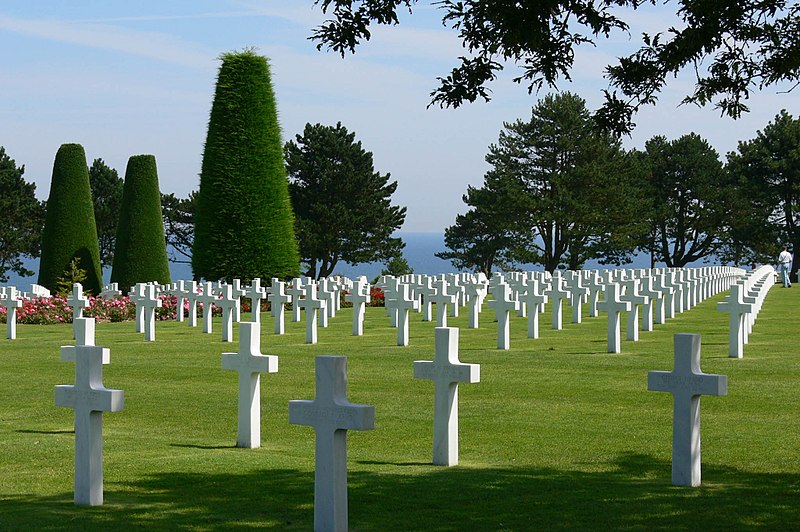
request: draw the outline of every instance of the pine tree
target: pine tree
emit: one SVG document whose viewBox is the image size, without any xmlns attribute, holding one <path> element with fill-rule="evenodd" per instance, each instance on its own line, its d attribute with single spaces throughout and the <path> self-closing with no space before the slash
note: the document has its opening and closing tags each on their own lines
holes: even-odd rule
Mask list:
<svg viewBox="0 0 800 532">
<path fill-rule="evenodd" d="M 195 276 L 210 279 L 290 277 L 299 273 L 299 256 L 293 228 L 294 222 L 283 158 L 280 130 L 267 60 L 250 51 L 223 54 L 211 113 L 202 166 L 195 218 L 195 236 L 192 252 L 192 267 Z"/>
<path fill-rule="evenodd" d="M 77 259 L 77 269 L 87 272 L 83 285 L 85 293 L 99 293 L 102 281 L 98 242 L 85 153 L 83 147 L 78 144 L 63 144 L 56 154 L 42 237 L 41 256 L 38 283 L 55 292 L 57 287 L 58 280 L 68 275 L 73 259 Z"/>
<path fill-rule="evenodd" d="M 126 290 L 137 283 L 155 281 L 161 284 L 170 284 L 170 277 L 161 208 L 161 197 L 158 181 L 156 162 L 154 155 L 137 155 L 129 158 L 126 170 L 125 179 L 114 253 L 111 281 L 119 283 L 121 289 Z"/>
</svg>

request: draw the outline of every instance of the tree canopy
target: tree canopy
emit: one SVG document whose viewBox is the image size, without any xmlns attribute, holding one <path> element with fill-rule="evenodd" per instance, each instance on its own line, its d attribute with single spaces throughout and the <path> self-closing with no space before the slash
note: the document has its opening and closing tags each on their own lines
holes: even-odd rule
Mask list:
<svg viewBox="0 0 800 532">
<path fill-rule="evenodd" d="M 113 262 L 114 250 L 118 223 L 122 201 L 124 182 L 119 176 L 116 170 L 107 166 L 103 160 L 99 158 L 94 160 L 89 170 L 89 177 L 92 194 L 96 227 L 100 251 L 101 266 L 111 266 Z"/>
<path fill-rule="evenodd" d="M 294 220 L 283 158 L 281 135 L 268 61 L 251 51 L 224 53 L 218 76 L 205 145 L 195 213 L 195 236 L 192 247 L 192 267 L 194 276 L 213 280 L 218 279 L 289 278 L 299 273 L 299 260 L 294 231 Z"/>
<path fill-rule="evenodd" d="M 169 254 L 170 249 L 174 252 L 169 258 L 169 262 L 182 263 L 191 263 L 192 256 L 191 251 L 194 238 L 194 215 L 196 207 L 197 191 L 192 191 L 187 198 L 177 198 L 174 193 L 162 194 L 161 202 L 165 236 Z"/>
<path fill-rule="evenodd" d="M 359 141 L 355 141 L 355 133 L 349 132 L 340 122 L 336 126 L 306 125 L 302 135 L 297 135 L 294 141 L 287 142 L 284 149 L 290 182 L 289 188 L 294 207 L 301 258 L 308 268 L 307 274 L 317 278 L 331 275 L 340 260 L 352 264 L 377 261 L 385 262 L 400 256 L 404 243 L 391 234 L 402 226 L 407 208 L 391 205 L 391 197 L 397 187 L 397 182 L 389 182 L 390 174 L 382 174 L 374 170 L 372 153 L 365 150 Z"/>
<path fill-rule="evenodd" d="M 169 284 L 171 280 L 167 256 L 161 208 L 161 197 L 155 155 L 144 155 L 130 156 L 127 164 L 116 241 L 111 281 L 118 284 L 125 294 L 129 288 L 138 283 L 155 281 L 161 284 Z"/>
<path fill-rule="evenodd" d="M 59 284 L 71 284 L 79 273 L 83 279 L 82 283 L 86 293 L 98 294 L 101 288 L 102 281 L 97 234 L 85 152 L 81 144 L 62 144 L 55 157 L 42 237 L 38 284 L 56 292 Z"/>
<path fill-rule="evenodd" d="M 0 211 L 5 216 L 0 226 L 0 282 L 7 282 L 9 271 L 21 276 L 31 276 L 34 272 L 26 268 L 23 262 L 24 258 L 34 258 L 38 256 L 44 217 L 43 205 L 35 197 L 36 184 L 24 181 L 24 166 L 17 167 L 15 161 L 7 155 L 4 147 L 0 145 Z"/>
<path fill-rule="evenodd" d="M 662 136 L 653 137 L 645 145 L 645 157 L 648 168 L 645 187 L 650 206 L 645 214 L 650 220 L 650 242 L 644 246 L 659 261 L 663 261 L 668 267 L 681 267 L 691 262 L 716 254 L 722 247 L 729 235 L 729 224 L 733 200 L 733 189 L 717 153 L 704 139 L 692 133 L 671 141 Z"/>
<path fill-rule="evenodd" d="M 737 151 L 728 154 L 728 170 L 742 192 L 741 196 L 750 208 L 747 217 L 735 217 L 734 235 L 742 248 L 754 250 L 753 260 L 768 262 L 776 256 L 782 245 L 791 244 L 796 254 L 800 246 L 800 119 L 796 119 L 783 109 L 754 139 L 739 142 Z M 793 274 L 797 271 L 800 261 L 795 260 L 792 270 Z"/>
<path fill-rule="evenodd" d="M 504 125 L 497 144 L 491 146 L 485 160 L 493 167 L 485 174 L 483 187 L 469 189 L 464 199 L 476 212 L 461 219 L 462 224 L 481 222 L 484 226 L 472 225 L 481 234 L 469 237 L 470 253 L 480 251 L 481 258 L 475 266 L 485 269 L 498 258 L 524 263 L 542 264 L 547 271 L 552 271 L 561 265 L 578 270 L 589 258 L 617 264 L 628 261 L 644 230 L 639 211 L 643 204 L 635 159 L 627 155 L 613 137 L 598 130 L 581 98 L 570 93 L 545 96 L 534 108 L 529 121 L 518 120 Z M 467 254 L 457 248 L 465 244 L 454 237 L 467 232 L 459 229 L 458 224 L 446 231 L 460 255 L 450 259 L 462 260 Z"/>
<path fill-rule="evenodd" d="M 555 89 L 560 81 L 570 81 L 577 46 L 594 46 L 604 39 L 629 32 L 634 11 L 647 4 L 660 5 L 656 0 L 566 0 L 547 2 L 538 0 L 500 1 L 474 0 L 315 0 L 323 12 L 332 16 L 312 33 L 311 39 L 343 56 L 371 37 L 370 26 L 399 24 L 398 11 L 411 11 L 419 3 L 431 4 L 441 8 L 443 24 L 457 31 L 465 50 L 450 73 L 438 78 L 439 85 L 431 94 L 431 104 L 454 107 L 479 99 L 490 100 L 490 85 L 508 62 L 520 68 L 515 81 L 525 83 L 529 92 L 547 86 Z M 610 89 L 604 91 L 605 103 L 596 113 L 599 122 L 616 132 L 629 132 L 634 126 L 632 116 L 642 105 L 653 104 L 671 76 L 690 76 L 694 88 L 683 101 L 701 105 L 712 104 L 723 113 L 735 118 L 748 110 L 746 101 L 752 92 L 783 83 L 796 84 L 800 71 L 800 4 L 783 0 L 723 2 L 712 0 L 680 0 L 672 4 L 679 24 L 666 17 L 663 28 L 655 33 L 642 33 L 638 50 L 606 68 Z"/>
</svg>

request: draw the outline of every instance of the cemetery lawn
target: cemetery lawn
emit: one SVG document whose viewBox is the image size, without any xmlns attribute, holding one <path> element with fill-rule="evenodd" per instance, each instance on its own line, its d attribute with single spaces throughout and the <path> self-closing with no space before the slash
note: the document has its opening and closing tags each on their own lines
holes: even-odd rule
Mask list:
<svg viewBox="0 0 800 532">
<path fill-rule="evenodd" d="M 333 354 L 348 356 L 348 400 L 376 406 L 375 431 L 348 433 L 350 529 L 359 531 L 430 530 L 686 529 L 690 530 L 791 529 L 800 523 L 800 291 L 776 287 L 770 291 L 741 360 L 727 358 L 728 315 L 716 311 L 719 295 L 640 336 L 640 342 L 623 341 L 621 354 L 606 353 L 606 315 L 572 325 L 567 307 L 563 331 L 550 330 L 549 305 L 540 322 L 541 339 L 526 339 L 526 318 L 512 318 L 510 351 L 497 351 L 493 312 L 484 307 L 480 330 L 467 329 L 466 308 L 448 324 L 460 327 L 460 361 L 480 364 L 481 383 L 459 385 L 460 465 L 449 468 L 431 466 L 433 382 L 413 379 L 413 360 L 433 360 L 434 325 L 412 312 L 409 347 L 399 347 L 383 308 L 368 308 L 363 337 L 351 337 L 352 310 L 343 308 L 319 334 L 318 345 L 305 345 L 305 323 L 286 322 L 287 335 L 275 337 L 270 314 L 263 314 L 262 353 L 279 355 L 279 373 L 261 375 L 262 448 L 236 449 L 238 374 L 221 368 L 221 353 L 237 351 L 239 342 L 222 344 L 219 318 L 212 336 L 184 323 L 157 322 L 156 342 L 147 344 L 131 322 L 97 324 L 97 344 L 111 349 L 111 364 L 104 367 L 104 385 L 125 391 L 125 411 L 103 414 L 105 505 L 91 508 L 73 506 L 73 410 L 53 406 L 55 384 L 74 384 L 74 364 L 59 360 L 59 346 L 72 344 L 71 325 L 18 326 L 17 340 L 0 340 L 0 530 L 115 529 L 211 530 L 257 528 L 310 531 L 313 527 L 314 429 L 288 424 L 288 400 L 314 398 L 314 355 Z M 672 395 L 647 391 L 647 371 L 673 369 L 673 333 L 702 333 L 702 371 L 729 375 L 728 397 L 702 397 L 702 487 L 680 488 L 671 486 Z"/>
</svg>

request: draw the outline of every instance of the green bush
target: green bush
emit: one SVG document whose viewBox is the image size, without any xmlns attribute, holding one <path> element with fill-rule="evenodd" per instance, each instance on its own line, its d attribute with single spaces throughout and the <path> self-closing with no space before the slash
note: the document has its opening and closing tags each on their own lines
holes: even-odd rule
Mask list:
<svg viewBox="0 0 800 532">
<path fill-rule="evenodd" d="M 161 201 L 155 156 L 151 155 L 137 155 L 129 158 L 126 172 L 114 253 L 111 281 L 117 282 L 122 290 L 127 290 L 136 283 L 155 281 L 161 284 L 171 283 L 161 209 Z"/>
<path fill-rule="evenodd" d="M 195 238 L 192 253 L 192 267 L 195 276 L 210 279 L 289 278 L 299 273 L 299 256 L 294 233 L 294 218 L 288 192 L 288 182 L 284 165 L 280 130 L 267 60 L 250 51 L 223 54 L 211 113 L 203 158 L 195 221 Z"/>
<path fill-rule="evenodd" d="M 87 272 L 83 285 L 85 293 L 99 293 L 102 280 L 100 264 L 98 239 L 96 231 L 93 203 L 90 189 L 87 163 L 83 147 L 78 144 L 63 144 L 59 149 L 55 158 L 42 238 L 41 256 L 38 283 L 55 293 L 58 280 L 68 275 L 71 270 L 70 264 L 77 258 L 76 268 Z"/>
</svg>

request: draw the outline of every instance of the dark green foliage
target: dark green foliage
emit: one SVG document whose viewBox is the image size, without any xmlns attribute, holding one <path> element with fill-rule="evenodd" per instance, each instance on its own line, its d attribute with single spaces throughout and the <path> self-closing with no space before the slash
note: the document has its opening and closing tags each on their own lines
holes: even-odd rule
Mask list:
<svg viewBox="0 0 800 532">
<path fill-rule="evenodd" d="M 800 262 L 797 258 L 800 247 L 800 119 L 795 119 L 783 109 L 754 139 L 739 143 L 737 152 L 728 154 L 728 169 L 739 189 L 741 201 L 736 204 L 743 208 L 743 216 L 734 217 L 734 242 L 749 250 L 754 261 L 769 263 L 774 260 L 783 245 L 789 244 L 793 247 L 795 259 L 791 274 L 797 272 Z"/>
<path fill-rule="evenodd" d="M 161 208 L 161 197 L 158 181 L 156 162 L 154 155 L 137 155 L 129 158 L 126 171 L 116 242 L 111 280 L 118 283 L 121 290 L 127 290 L 136 283 L 155 281 L 161 284 L 171 283 L 167 256 Z"/>
<path fill-rule="evenodd" d="M 703 105 L 712 103 L 724 113 L 735 118 L 748 109 L 745 103 L 751 92 L 786 82 L 791 86 L 800 76 L 800 4 L 781 0 L 722 2 L 715 0 L 680 1 L 664 7 L 654 0 L 574 0 L 542 1 L 433 0 L 427 2 L 441 9 L 443 24 L 457 30 L 464 47 L 469 52 L 447 76 L 437 78 L 441 85 L 431 93 L 432 104 L 455 107 L 479 98 L 489 100 L 489 85 L 506 64 L 513 63 L 521 70 L 515 81 L 527 83 L 529 93 L 571 78 L 576 47 L 623 35 L 631 29 L 625 19 L 637 17 L 632 11 L 654 4 L 662 11 L 655 20 L 656 33 L 642 33 L 640 49 L 605 69 L 612 88 L 604 91 L 606 101 L 596 114 L 601 123 L 619 132 L 628 132 L 635 126 L 630 119 L 640 106 L 653 104 L 671 76 L 691 76 L 689 85 L 695 88 L 683 101 Z M 324 12 L 330 11 L 334 17 L 315 30 L 312 39 L 318 40 L 318 48 L 327 47 L 340 53 L 353 52 L 361 41 L 370 40 L 370 24 L 399 24 L 398 9 L 411 11 L 417 0 L 316 0 Z M 667 11 L 670 5 L 676 10 L 679 23 Z"/>
<path fill-rule="evenodd" d="M 381 270 L 380 275 L 390 275 L 395 277 L 399 277 L 405 275 L 413 274 L 414 270 L 410 266 L 407 261 L 403 256 L 398 255 L 390 258 L 385 263 L 385 267 Z"/>
<path fill-rule="evenodd" d="M 406 208 L 391 205 L 391 196 L 397 188 L 397 182 L 389 182 L 390 175 L 374 171 L 372 153 L 367 151 L 340 122 L 335 127 L 307 124 L 302 135 L 285 145 L 287 169 L 290 177 L 290 192 L 297 219 L 296 225 L 302 259 L 308 266 L 307 275 L 317 278 L 329 276 L 340 260 L 353 264 L 377 261 L 388 261 L 401 255 L 404 244 L 400 238 L 391 238 L 392 233 L 401 227 L 404 221 Z"/>
<path fill-rule="evenodd" d="M 63 277 L 71 270 L 70 263 L 77 258 L 77 269 L 86 271 L 86 278 L 83 284 L 84 292 L 96 294 L 100 291 L 102 281 L 97 233 L 85 154 L 83 147 L 78 144 L 64 144 L 59 149 L 55 158 L 42 238 L 41 255 L 38 283 L 55 293 L 58 280 Z"/>
<path fill-rule="evenodd" d="M 0 225 L 0 282 L 8 282 L 7 272 L 11 271 L 21 276 L 32 276 L 34 272 L 24 267 L 22 261 L 24 257 L 34 258 L 38 256 L 44 215 L 43 205 L 35 197 L 35 184 L 26 182 L 23 178 L 24 166 L 17 167 L 15 161 L 6 154 L 4 147 L 0 146 L 0 210 L 5 218 Z"/>
<path fill-rule="evenodd" d="M 299 258 L 294 233 L 294 222 L 283 158 L 280 130 L 267 60 L 250 51 L 223 54 L 210 118 L 195 212 L 195 237 L 192 249 L 192 267 L 195 276 L 210 279 L 288 278 L 299 274 Z"/>
<path fill-rule="evenodd" d="M 177 255 L 169 257 L 170 262 L 181 263 L 191 263 L 192 256 L 191 252 L 194 239 L 194 215 L 196 207 L 197 191 L 192 191 L 186 199 L 178 198 L 173 194 L 162 194 L 162 213 L 164 222 L 165 234 L 167 244 Z"/>
<path fill-rule="evenodd" d="M 94 160 L 92 165 L 89 169 L 89 177 L 93 200 L 95 220 L 100 250 L 101 266 L 106 267 L 112 265 L 117 229 L 123 194 L 123 181 L 118 175 L 116 170 L 106 165 L 102 159 L 98 158 Z"/>
<path fill-rule="evenodd" d="M 582 99 L 570 93 L 546 96 L 533 108 L 531 120 L 506 123 L 497 144 L 490 147 L 486 160 L 492 167 L 486 174 L 482 188 L 470 188 L 464 200 L 476 212 L 460 220 L 461 224 L 448 229 L 453 248 L 453 260 L 469 259 L 472 267 L 489 270 L 496 260 L 540 264 L 549 272 L 560 266 L 578 270 L 590 258 L 616 264 L 628 262 L 645 228 L 641 222 L 641 209 L 645 205 L 637 180 L 640 176 L 636 160 L 621 149 L 618 141 L 597 129 Z"/>
<path fill-rule="evenodd" d="M 439 258 L 450 260 L 454 267 L 460 270 L 469 270 L 484 273 L 487 277 L 491 277 L 494 268 L 505 269 L 511 264 L 506 255 L 512 241 L 509 231 L 492 219 L 491 206 L 476 205 L 479 194 L 475 194 L 476 189 L 469 187 L 464 199 L 465 203 L 475 206 L 464 214 L 458 214 L 454 225 L 446 228 L 444 237 L 445 245 L 450 251 L 441 252 L 434 254 Z"/>
<path fill-rule="evenodd" d="M 693 133 L 669 142 L 661 135 L 650 139 L 645 146 L 645 159 L 648 166 L 646 191 L 650 202 L 650 241 L 645 248 L 659 261 L 663 261 L 668 267 L 681 267 L 697 260 L 712 256 L 720 249 L 728 234 L 728 223 L 731 217 L 732 189 L 718 155 L 704 139 Z"/>
</svg>

